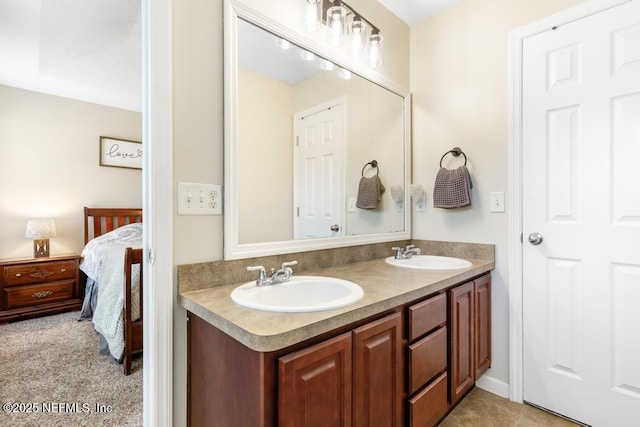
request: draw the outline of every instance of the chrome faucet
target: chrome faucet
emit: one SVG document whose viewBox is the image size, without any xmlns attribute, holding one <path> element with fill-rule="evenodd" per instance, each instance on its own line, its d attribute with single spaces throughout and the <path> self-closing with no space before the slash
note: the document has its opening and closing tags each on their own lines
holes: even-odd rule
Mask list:
<svg viewBox="0 0 640 427">
<path fill-rule="evenodd" d="M 276 271 L 273 267 L 271 270 L 271 277 L 267 278 L 266 272 L 264 266 L 250 266 L 246 267 L 248 271 L 259 271 L 259 275 L 256 281 L 256 286 L 262 286 L 285 282 L 289 280 L 293 274 L 293 270 L 289 267 L 297 264 L 297 261 L 292 261 L 288 262 L 281 263 L 281 268 Z"/>
<path fill-rule="evenodd" d="M 421 252 L 420 248 L 415 247 L 415 245 L 407 245 L 405 249 L 401 247 L 394 247 L 391 249 L 396 251 L 395 259 L 410 259 L 413 255 L 417 255 L 421 254 Z"/>
</svg>

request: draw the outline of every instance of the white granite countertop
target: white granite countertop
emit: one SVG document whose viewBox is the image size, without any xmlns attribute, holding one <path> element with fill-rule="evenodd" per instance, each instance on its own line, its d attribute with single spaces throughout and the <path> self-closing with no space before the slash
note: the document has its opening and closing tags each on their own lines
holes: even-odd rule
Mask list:
<svg viewBox="0 0 640 427">
<path fill-rule="evenodd" d="M 334 268 L 305 272 L 301 275 L 328 276 L 347 280 L 357 283 L 364 291 L 364 298 L 349 306 L 331 310 L 301 313 L 281 313 L 264 311 L 246 308 L 235 303 L 230 297 L 231 293 L 240 283 L 201 290 L 180 293 L 178 299 L 183 307 L 234 338 L 251 349 L 262 352 L 275 351 L 352 323 L 375 315 L 429 295 L 487 272 L 494 268 L 494 261 L 468 259 L 473 263 L 471 267 L 454 270 L 425 270 L 396 267 L 386 263 L 383 258 L 344 265 Z"/>
</svg>

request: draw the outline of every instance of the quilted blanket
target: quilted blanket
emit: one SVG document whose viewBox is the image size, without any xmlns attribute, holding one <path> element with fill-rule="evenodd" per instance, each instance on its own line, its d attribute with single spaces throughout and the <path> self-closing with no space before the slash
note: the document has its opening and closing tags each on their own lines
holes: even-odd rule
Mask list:
<svg viewBox="0 0 640 427">
<path fill-rule="evenodd" d="M 124 348 L 124 323 L 123 318 L 124 296 L 124 252 L 127 247 L 142 248 L 142 224 L 129 224 L 91 240 L 82 251 L 82 260 L 79 268 L 98 283 L 98 295 L 96 307 L 93 316 L 94 329 L 106 339 L 111 354 L 116 360 L 121 360 Z M 139 296 L 139 280 L 140 276 L 139 265 L 134 265 L 132 269 L 132 320 L 136 320 L 140 317 Z"/>
</svg>

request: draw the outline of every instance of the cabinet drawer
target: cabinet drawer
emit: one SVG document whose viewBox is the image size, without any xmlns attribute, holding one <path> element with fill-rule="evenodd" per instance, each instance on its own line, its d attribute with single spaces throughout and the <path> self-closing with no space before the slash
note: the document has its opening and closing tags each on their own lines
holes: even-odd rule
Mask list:
<svg viewBox="0 0 640 427">
<path fill-rule="evenodd" d="M 447 309 L 446 294 L 441 294 L 409 307 L 408 312 L 409 322 L 409 341 L 413 341 L 428 332 L 446 323 Z"/>
<path fill-rule="evenodd" d="M 53 262 L 35 263 L 22 265 L 6 266 L 4 269 L 4 280 L 5 286 L 21 285 L 25 284 L 47 282 L 52 282 L 65 279 L 74 279 L 76 275 L 76 262 L 72 261 L 60 261 L 58 262 Z"/>
<path fill-rule="evenodd" d="M 427 383 L 438 374 L 445 370 L 447 366 L 447 327 L 442 327 L 428 336 L 409 346 L 408 356 L 409 374 L 409 393 L 413 393 Z"/>
<path fill-rule="evenodd" d="M 435 426 L 440 419 L 447 413 L 449 406 L 447 399 L 447 374 L 445 372 L 430 385 L 409 400 L 409 406 L 410 426 L 415 427 L 428 427 Z"/>
<path fill-rule="evenodd" d="M 43 284 L 27 285 L 4 288 L 6 305 L 6 309 L 11 309 L 48 303 L 73 298 L 74 280 L 67 280 Z"/>
</svg>

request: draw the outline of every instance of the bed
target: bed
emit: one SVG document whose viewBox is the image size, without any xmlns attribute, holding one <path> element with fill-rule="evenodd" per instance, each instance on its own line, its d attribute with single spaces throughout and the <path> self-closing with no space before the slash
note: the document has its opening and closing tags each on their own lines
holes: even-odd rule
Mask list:
<svg viewBox="0 0 640 427">
<path fill-rule="evenodd" d="M 95 329 L 100 335 L 100 353 L 109 355 L 112 360 L 123 364 L 124 375 L 130 375 L 132 356 L 142 351 L 143 314 L 142 309 L 142 280 L 143 276 L 142 261 L 142 210 L 125 208 L 92 208 L 84 207 L 84 237 L 85 243 L 80 264 L 80 269 L 86 278 L 84 301 L 79 320 L 92 320 Z"/>
</svg>

